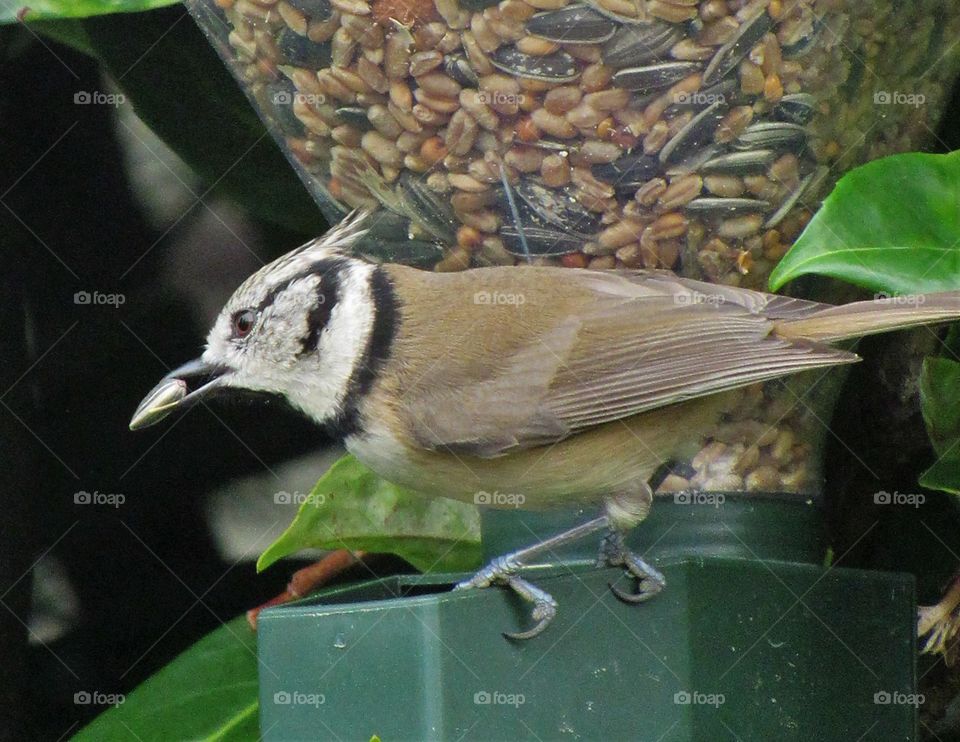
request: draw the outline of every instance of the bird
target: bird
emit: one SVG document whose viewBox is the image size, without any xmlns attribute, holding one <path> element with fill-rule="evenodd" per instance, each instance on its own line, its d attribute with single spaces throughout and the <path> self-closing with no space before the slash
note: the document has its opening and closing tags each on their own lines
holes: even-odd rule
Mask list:
<svg viewBox="0 0 960 742">
<path fill-rule="evenodd" d="M 523 508 L 595 507 L 596 516 L 560 534 L 495 559 L 455 589 L 506 586 L 530 605 L 531 629 L 504 634 L 512 639 L 530 639 L 546 629 L 559 609 L 552 595 L 523 577 L 523 568 L 539 555 L 591 534 L 600 534 L 603 563 L 622 568 L 636 583 L 630 592 L 611 586 L 618 597 L 633 604 L 648 600 L 665 588 L 665 576 L 627 547 L 624 536 L 647 516 L 654 498 L 650 479 L 667 460 L 683 460 L 718 420 L 737 388 L 807 370 L 856 362 L 859 356 L 834 344 L 848 339 L 960 317 L 960 291 L 925 295 L 923 301 L 867 300 L 839 306 L 685 278 L 664 270 L 595 270 L 532 265 L 483 267 L 447 273 L 367 260 L 358 248 L 373 215 L 356 210 L 328 232 L 257 270 L 229 298 L 211 327 L 202 356 L 168 373 L 140 404 L 130 422 L 131 430 L 145 427 L 216 393 L 255 391 L 279 395 L 307 417 L 342 439 L 348 451 L 383 479 L 423 495 L 475 503 L 480 492 L 523 492 Z"/>
</svg>

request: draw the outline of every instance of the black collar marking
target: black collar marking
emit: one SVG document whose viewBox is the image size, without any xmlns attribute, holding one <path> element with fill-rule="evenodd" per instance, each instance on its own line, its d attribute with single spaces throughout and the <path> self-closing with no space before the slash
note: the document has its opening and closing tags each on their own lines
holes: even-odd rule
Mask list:
<svg viewBox="0 0 960 742">
<path fill-rule="evenodd" d="M 382 267 L 377 266 L 372 273 L 370 285 L 374 306 L 374 323 L 366 344 L 364 351 L 352 373 L 341 412 L 331 426 L 339 436 L 344 437 L 355 434 L 360 430 L 359 408 L 360 399 L 369 392 L 378 372 L 390 355 L 400 320 L 396 295 L 389 277 Z"/>
</svg>

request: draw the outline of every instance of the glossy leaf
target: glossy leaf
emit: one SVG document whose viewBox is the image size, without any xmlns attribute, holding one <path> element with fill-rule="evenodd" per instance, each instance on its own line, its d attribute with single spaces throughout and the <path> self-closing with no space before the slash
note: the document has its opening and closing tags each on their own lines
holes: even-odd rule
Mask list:
<svg viewBox="0 0 960 742">
<path fill-rule="evenodd" d="M 942 357 L 929 357 L 924 360 L 920 383 L 922 412 L 930 439 L 938 458 L 934 464 L 920 476 L 920 484 L 925 487 L 960 494 L 960 363 L 951 359 Z"/>
<path fill-rule="evenodd" d="M 960 151 L 946 155 L 911 153 L 883 158 L 853 170 L 842 178 L 801 235 L 773 272 L 769 282 L 771 290 L 777 290 L 793 279 L 806 274 L 817 274 L 837 278 L 876 291 L 907 294 L 952 290 L 960 287 Z"/>
<path fill-rule="evenodd" d="M 400 488 L 378 477 L 351 455 L 346 455 L 333 465 L 304 500 L 294 521 L 281 537 L 262 554 L 257 565 L 261 571 L 279 559 L 307 548 L 335 549 L 340 548 L 395 554 L 422 571 L 447 572 L 467 571 L 480 565 L 480 539 L 479 516 L 475 507 L 444 498 L 427 498 Z"/>
<path fill-rule="evenodd" d="M 128 742 L 132 740 L 204 740 L 208 742 L 242 742 L 259 738 L 256 636 L 240 616 L 199 641 L 130 693 L 122 703 L 104 712 L 72 739 L 76 742 Z"/>
<path fill-rule="evenodd" d="M 15 23 L 23 8 L 28 8 L 22 15 L 27 20 L 77 18 L 124 12 L 137 12 L 174 4 L 178 0 L 25 0 L 19 3 L 14 2 L 0 4 L 0 23 Z"/>
</svg>

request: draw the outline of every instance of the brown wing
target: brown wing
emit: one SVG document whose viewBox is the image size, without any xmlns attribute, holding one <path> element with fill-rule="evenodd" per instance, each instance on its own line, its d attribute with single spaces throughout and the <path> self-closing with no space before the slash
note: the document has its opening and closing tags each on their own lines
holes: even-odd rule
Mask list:
<svg viewBox="0 0 960 742">
<path fill-rule="evenodd" d="M 535 303 L 511 314 L 480 315 L 478 322 L 510 321 L 511 327 L 499 331 L 522 340 L 509 347 L 467 341 L 454 351 L 455 359 L 442 360 L 401 402 L 403 416 L 422 446 L 488 457 L 555 442 L 584 429 L 673 403 L 808 369 L 856 361 L 856 355 L 823 345 L 786 340 L 772 334 L 775 319 L 804 317 L 825 305 L 682 279 L 663 272 L 626 273 L 529 268 L 511 271 L 529 282 L 525 292 Z M 542 291 L 545 275 L 548 271 L 555 287 L 562 280 L 561 296 L 550 297 Z M 474 327 L 473 336 L 481 339 L 498 328 Z M 459 377 L 456 384 L 447 383 L 448 373 Z"/>
</svg>

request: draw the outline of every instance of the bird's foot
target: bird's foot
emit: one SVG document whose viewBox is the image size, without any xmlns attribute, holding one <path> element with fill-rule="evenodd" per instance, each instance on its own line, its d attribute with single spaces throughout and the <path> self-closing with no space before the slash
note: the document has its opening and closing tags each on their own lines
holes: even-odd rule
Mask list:
<svg viewBox="0 0 960 742">
<path fill-rule="evenodd" d="M 550 594 L 516 575 L 522 566 L 513 553 L 496 559 L 478 572 L 471 578 L 457 584 L 455 590 L 472 589 L 481 589 L 497 584 L 508 586 L 511 590 L 525 601 L 533 605 L 531 616 L 536 624 L 528 630 L 520 632 L 502 632 L 506 638 L 517 640 L 531 639 L 542 633 L 552 621 L 557 611 L 557 603 Z"/>
<path fill-rule="evenodd" d="M 648 564 L 641 558 L 626 547 L 622 533 L 612 529 L 602 541 L 598 562 L 598 566 L 622 566 L 629 577 L 637 580 L 637 592 L 625 592 L 611 583 L 609 586 L 614 595 L 622 601 L 633 604 L 645 602 L 662 591 L 666 584 L 664 575 Z"/>
<path fill-rule="evenodd" d="M 934 605 L 918 607 L 918 619 L 917 632 L 919 637 L 927 636 L 922 653 L 943 654 L 948 665 L 952 665 L 956 654 L 956 645 L 951 643 L 960 631 L 960 574 L 953 580 L 940 602 Z"/>
</svg>

